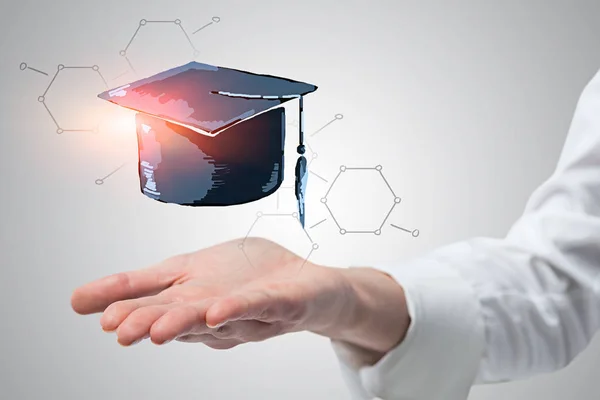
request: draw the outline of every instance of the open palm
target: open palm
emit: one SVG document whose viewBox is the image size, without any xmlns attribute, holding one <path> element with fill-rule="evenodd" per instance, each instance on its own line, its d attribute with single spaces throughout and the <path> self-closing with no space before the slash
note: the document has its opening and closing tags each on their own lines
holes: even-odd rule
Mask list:
<svg viewBox="0 0 600 400">
<path fill-rule="evenodd" d="M 241 240 L 228 242 L 192 253 L 174 257 L 149 268 L 113 275 L 88 284 L 75 290 L 71 300 L 73 309 L 80 314 L 103 313 L 101 320 L 102 329 L 109 332 L 116 331 L 119 343 L 127 346 L 148 338 L 158 345 L 171 341 L 200 342 L 217 349 L 227 349 L 246 342 L 260 341 L 286 333 L 303 330 L 326 331 L 344 307 L 347 284 L 335 270 L 310 263 L 273 242 L 256 238 L 247 238 L 244 243 L 245 253 L 240 250 Z"/>
</svg>

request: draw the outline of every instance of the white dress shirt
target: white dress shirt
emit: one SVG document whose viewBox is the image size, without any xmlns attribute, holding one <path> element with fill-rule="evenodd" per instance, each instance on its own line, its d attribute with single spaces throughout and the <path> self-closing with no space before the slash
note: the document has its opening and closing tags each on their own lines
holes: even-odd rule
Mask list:
<svg viewBox="0 0 600 400">
<path fill-rule="evenodd" d="M 373 365 L 358 349 L 341 342 L 332 342 L 353 399 L 418 400 L 466 400 L 472 385 L 520 379 L 564 368 L 588 345 L 600 324 L 600 70 L 582 92 L 556 171 L 531 196 L 522 215 L 503 239 L 478 238 L 446 246 L 401 266 L 379 268 L 390 274 L 405 289 L 411 322 L 407 335 L 401 344 Z"/>
</svg>

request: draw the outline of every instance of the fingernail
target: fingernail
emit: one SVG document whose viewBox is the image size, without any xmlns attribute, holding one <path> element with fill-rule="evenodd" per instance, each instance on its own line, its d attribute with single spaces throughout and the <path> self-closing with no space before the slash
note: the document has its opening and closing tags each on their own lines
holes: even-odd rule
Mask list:
<svg viewBox="0 0 600 400">
<path fill-rule="evenodd" d="M 225 322 L 222 322 L 215 325 L 212 325 L 208 323 L 206 324 L 208 328 L 212 329 L 216 329 L 221 327 L 221 326 L 225 325 Z"/>
</svg>

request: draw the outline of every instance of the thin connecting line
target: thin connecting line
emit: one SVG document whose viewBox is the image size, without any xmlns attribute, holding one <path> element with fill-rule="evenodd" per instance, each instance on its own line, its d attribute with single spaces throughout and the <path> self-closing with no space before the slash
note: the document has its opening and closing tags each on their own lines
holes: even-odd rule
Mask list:
<svg viewBox="0 0 600 400">
<path fill-rule="evenodd" d="M 125 56 L 126 61 L 131 69 L 134 73 L 135 74 L 137 75 L 137 72 L 130 60 L 128 56 Z"/>
<path fill-rule="evenodd" d="M 124 72 L 120 74 L 114 78 L 112 79 L 115 80 L 116 80 L 126 75 L 129 71 L 124 71 Z"/>
<path fill-rule="evenodd" d="M 391 186 L 385 177 L 380 169 L 378 171 L 388 188 L 391 192 L 395 199 L 397 197 Z"/>
<path fill-rule="evenodd" d="M 333 220 L 336 225 L 340 230 L 342 229 L 340 225 L 334 215 L 329 206 L 325 203 L 325 206 Z"/>
<path fill-rule="evenodd" d="M 380 225 L 379 230 L 381 230 L 389 218 L 394 209 L 398 203 L 394 202 L 394 203 L 391 208 L 387 214 L 385 218 Z"/>
<path fill-rule="evenodd" d="M 389 224 L 393 227 L 404 232 L 409 233 L 415 238 L 419 236 L 420 232 L 418 229 L 411 230 L 398 226 L 394 224 Z"/>
<path fill-rule="evenodd" d="M 312 245 L 314 242 L 306 229 L 303 228 L 301 224 L 299 219 L 295 214 L 294 217 L 298 222 L 301 226 L 302 229 L 311 243 Z"/>
<path fill-rule="evenodd" d="M 391 226 L 395 228 L 403 231 L 408 233 L 412 233 L 412 231 L 396 225 L 394 224 L 390 224 Z"/>
<path fill-rule="evenodd" d="M 259 217 L 258 215 L 254 222 L 251 226 L 246 235 L 242 243 L 242 245 L 246 243 L 245 242 L 249 236 L 254 227 L 259 220 L 260 219 L 260 215 Z"/>
<path fill-rule="evenodd" d="M 327 197 L 330 193 L 336 182 L 342 173 L 344 171 L 339 171 L 338 174 L 337 174 L 325 195 L 324 198 L 328 198 Z"/>
<path fill-rule="evenodd" d="M 215 23 L 219 23 L 221 18 L 216 16 L 212 18 L 212 21 L 206 24 L 198 29 L 192 33 L 193 35 L 196 34 L 209 26 L 214 24 Z"/>
<path fill-rule="evenodd" d="M 310 173 L 323 181 L 327 183 L 329 182 L 324 178 L 317 174 L 312 171 L 310 171 Z"/>
<path fill-rule="evenodd" d="M 55 124 L 58 130 L 60 127 L 57 121 L 54 116 L 45 102 L 46 101 L 42 101 L 42 103 L 48 113 Z"/>
<path fill-rule="evenodd" d="M 327 123 L 319 129 L 310 135 L 311 137 L 314 136 L 335 122 L 335 121 L 343 119 L 343 115 L 341 114 L 336 114 L 332 120 Z"/>
<path fill-rule="evenodd" d="M 49 76 L 49 74 L 38 69 L 28 66 L 27 63 L 24 62 L 20 64 L 20 70 L 30 70 L 43 75 L 48 76 Z"/>
<path fill-rule="evenodd" d="M 145 26 L 140 23 L 137 28 L 135 32 L 131 38 L 127 45 L 124 49 L 123 52 L 127 52 L 134 40 L 138 34 L 142 26 Z"/>
<path fill-rule="evenodd" d="M 121 169 L 126 165 L 127 165 L 127 162 L 121 165 L 107 175 L 102 178 L 97 179 L 95 182 L 98 185 L 102 185 L 104 182 L 106 180 L 117 172 Z"/>
<path fill-rule="evenodd" d="M 194 51 L 194 53 L 198 53 L 198 51 L 192 41 L 187 32 L 180 23 L 176 25 L 178 25 L 185 36 L 188 42 Z"/>
<path fill-rule="evenodd" d="M 199 32 L 204 29 L 213 24 L 213 22 L 210 22 L 200 28 L 193 32 L 192 34 L 195 34 Z"/>
<path fill-rule="evenodd" d="M 61 69 L 59 65 L 59 69 L 57 69 L 57 70 L 51 81 L 46 89 L 43 94 L 42 97 L 45 97 L 53 84 L 55 81 L 62 68 Z"/>
<path fill-rule="evenodd" d="M 314 248 L 311 248 L 311 250 L 307 256 L 303 261 L 298 272 L 298 275 L 301 272 L 310 257 L 315 250 Z"/>
<path fill-rule="evenodd" d="M 328 220 L 326 218 L 313 225 L 308 229 L 312 229 L 318 226 Z"/>
</svg>

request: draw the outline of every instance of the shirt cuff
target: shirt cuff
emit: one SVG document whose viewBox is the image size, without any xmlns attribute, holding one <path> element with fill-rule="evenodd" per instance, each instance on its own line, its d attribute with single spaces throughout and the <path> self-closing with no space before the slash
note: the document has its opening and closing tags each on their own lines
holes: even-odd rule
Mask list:
<svg viewBox="0 0 600 400">
<path fill-rule="evenodd" d="M 477 375 L 484 350 L 485 337 L 479 302 L 472 286 L 453 269 L 432 259 L 419 259 L 401 266 L 376 268 L 388 274 L 400 284 L 404 290 L 411 322 L 404 340 L 381 359 L 374 363 L 369 358 L 369 353 L 347 343 L 332 340 L 333 348 L 342 366 L 342 374 L 355 398 L 368 399 L 375 397 L 387 399 L 434 400 L 466 400 Z"/>
</svg>

